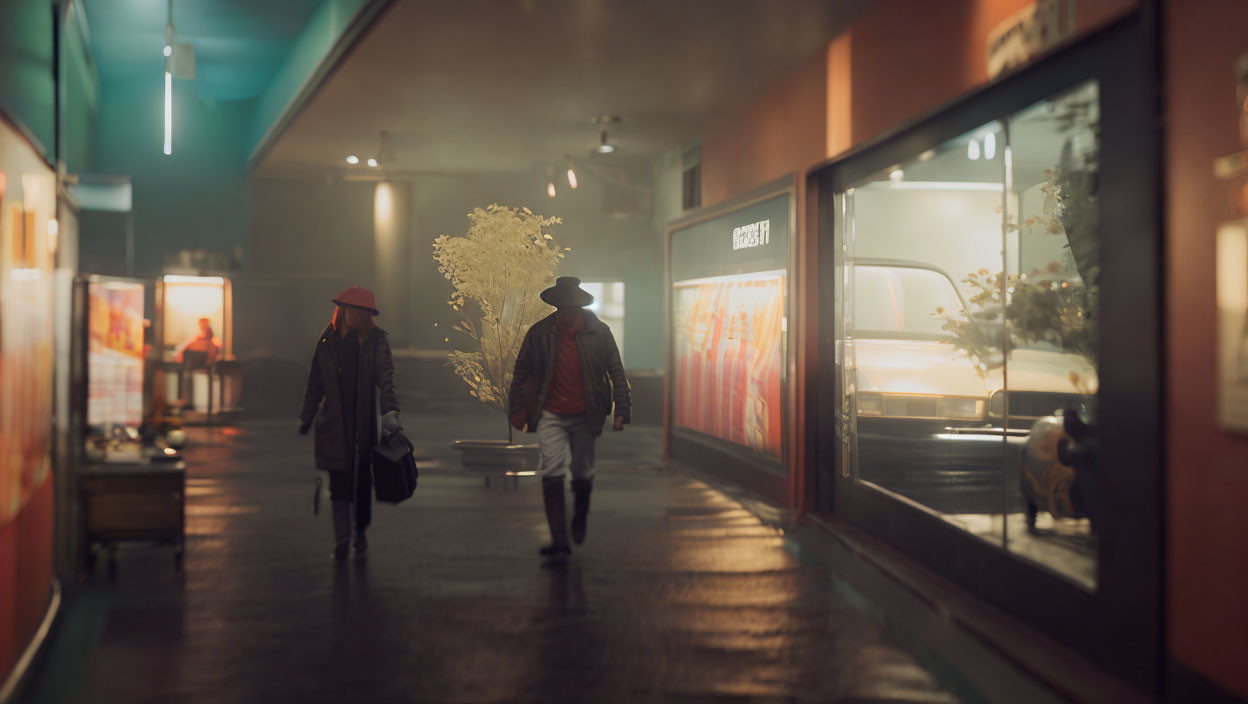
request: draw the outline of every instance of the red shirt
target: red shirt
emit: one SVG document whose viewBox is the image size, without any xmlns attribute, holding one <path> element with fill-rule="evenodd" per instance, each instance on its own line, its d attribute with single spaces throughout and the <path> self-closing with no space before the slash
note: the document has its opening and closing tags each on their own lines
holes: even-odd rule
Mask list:
<svg viewBox="0 0 1248 704">
<path fill-rule="evenodd" d="M 542 409 L 561 416 L 585 415 L 586 406 L 581 366 L 575 337 L 583 327 L 582 317 L 579 313 L 572 324 L 567 325 L 557 320 L 558 337 L 555 367 Z"/>
</svg>

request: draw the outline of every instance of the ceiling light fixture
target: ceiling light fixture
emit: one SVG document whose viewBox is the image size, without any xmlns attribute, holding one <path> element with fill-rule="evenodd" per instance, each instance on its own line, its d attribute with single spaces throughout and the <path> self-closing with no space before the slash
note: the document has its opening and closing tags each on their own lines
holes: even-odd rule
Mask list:
<svg viewBox="0 0 1248 704">
<path fill-rule="evenodd" d="M 600 143 L 596 148 L 597 152 L 601 154 L 610 154 L 616 151 L 616 147 L 610 143 L 608 131 L 604 129 L 601 133 L 601 139 Z"/>
<path fill-rule="evenodd" d="M 548 196 L 551 198 L 555 198 L 557 194 L 556 187 L 553 180 L 548 182 L 546 191 Z"/>
<path fill-rule="evenodd" d="M 174 31 L 172 19 L 173 0 L 168 0 L 167 9 L 167 22 L 165 30 L 165 42 L 162 53 L 165 58 L 164 87 L 164 130 L 163 153 L 170 156 L 172 152 L 172 62 Z"/>
<path fill-rule="evenodd" d="M 971 139 L 968 145 L 967 157 L 971 160 L 978 160 L 980 157 L 980 146 L 977 140 Z"/>
<path fill-rule="evenodd" d="M 610 154 L 615 152 L 617 148 L 610 140 L 609 130 L 610 126 L 620 123 L 623 120 L 618 116 L 605 114 L 597 116 L 592 119 L 592 123 L 601 128 L 599 144 L 593 148 L 593 152 L 604 155 Z"/>
<path fill-rule="evenodd" d="M 566 161 L 567 167 L 567 175 L 569 187 L 574 190 L 578 188 L 578 182 L 576 174 L 574 170 L 572 161 L 569 157 Z"/>
<path fill-rule="evenodd" d="M 996 149 L 996 142 L 995 133 L 989 132 L 984 136 L 983 152 L 984 158 L 990 160 L 995 157 Z"/>
<path fill-rule="evenodd" d="M 359 163 L 358 157 L 354 155 L 350 155 L 346 157 L 346 161 L 348 164 L 355 165 Z"/>
<path fill-rule="evenodd" d="M 367 165 L 374 168 L 379 166 L 378 160 L 374 158 L 369 158 L 367 161 Z"/>
</svg>

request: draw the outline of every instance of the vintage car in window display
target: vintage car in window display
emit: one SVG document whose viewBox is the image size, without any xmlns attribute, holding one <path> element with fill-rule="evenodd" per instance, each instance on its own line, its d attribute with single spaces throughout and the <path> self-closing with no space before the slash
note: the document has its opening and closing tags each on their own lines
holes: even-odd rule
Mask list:
<svg viewBox="0 0 1248 704">
<path fill-rule="evenodd" d="M 1096 370 L 1081 356 L 1050 346 L 1034 345 L 1012 349 L 1004 369 L 1000 363 L 1002 330 L 999 313 L 981 311 L 971 314 L 950 276 L 933 265 L 895 260 L 857 259 L 853 267 L 854 291 L 846 360 L 848 411 L 855 424 L 858 477 L 945 512 L 1001 512 L 1004 486 L 1009 486 L 1010 511 L 1023 508 L 1018 476 L 1019 454 L 1033 423 L 1063 407 L 1090 414 L 1095 396 Z M 952 345 L 943 314 L 975 321 L 996 353 L 996 363 L 986 364 Z"/>
</svg>

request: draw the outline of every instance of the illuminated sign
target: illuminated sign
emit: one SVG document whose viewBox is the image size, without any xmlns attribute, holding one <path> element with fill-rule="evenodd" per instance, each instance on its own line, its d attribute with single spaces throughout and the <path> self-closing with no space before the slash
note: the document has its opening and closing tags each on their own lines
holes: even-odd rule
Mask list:
<svg viewBox="0 0 1248 704">
<path fill-rule="evenodd" d="M 767 245 L 770 240 L 770 220 L 764 220 L 734 228 L 732 234 L 733 251 Z"/>
</svg>

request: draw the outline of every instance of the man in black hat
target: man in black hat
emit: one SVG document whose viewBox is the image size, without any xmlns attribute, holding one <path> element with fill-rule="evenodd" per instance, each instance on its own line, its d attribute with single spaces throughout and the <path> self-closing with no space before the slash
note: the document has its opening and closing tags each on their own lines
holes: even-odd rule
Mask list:
<svg viewBox="0 0 1248 704">
<path fill-rule="evenodd" d="M 593 475 L 593 447 L 614 404 L 614 430 L 621 431 L 630 420 L 631 394 L 618 349 L 610 328 L 584 307 L 593 302 L 593 296 L 581 288 L 577 277 L 559 277 L 554 286 L 540 293 L 542 300 L 558 309 L 528 330 L 518 354 L 509 391 L 509 411 L 513 427 L 538 433 L 544 505 L 551 535 L 551 544 L 540 548 L 542 556 L 560 558 L 571 554 L 563 491 L 564 475 L 570 470 L 575 503 L 571 527 L 572 540 L 579 545 L 585 538 Z"/>
</svg>

